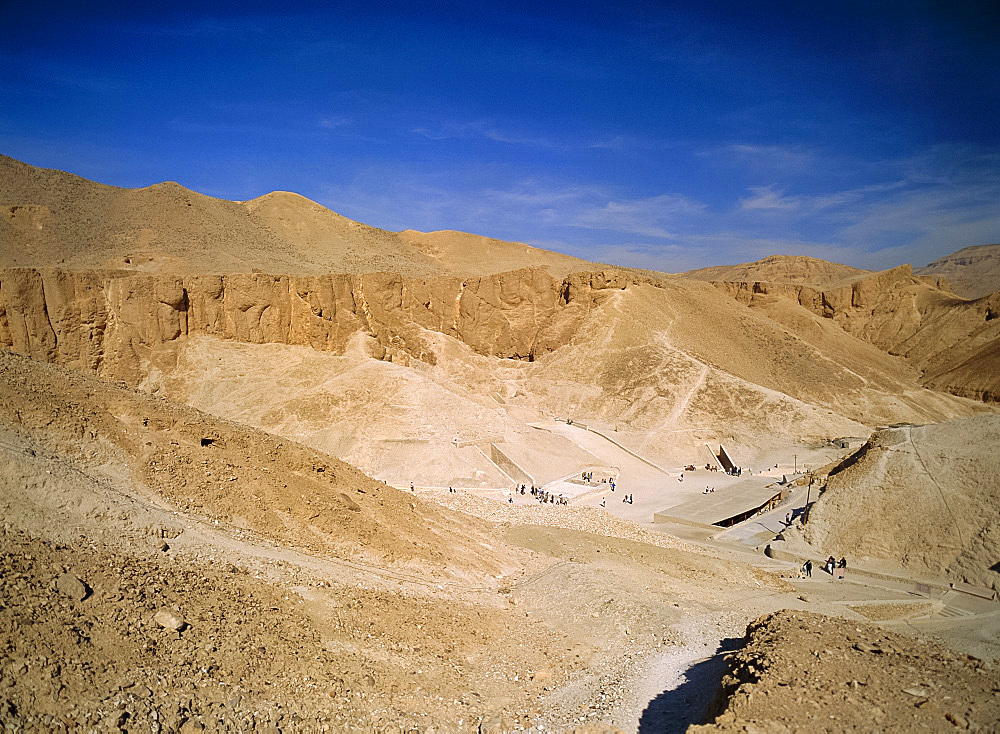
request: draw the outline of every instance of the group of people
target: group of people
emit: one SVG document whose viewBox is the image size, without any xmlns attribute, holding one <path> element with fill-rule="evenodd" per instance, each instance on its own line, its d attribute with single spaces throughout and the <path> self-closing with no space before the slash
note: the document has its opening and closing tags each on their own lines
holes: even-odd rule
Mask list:
<svg viewBox="0 0 1000 734">
<path fill-rule="evenodd" d="M 715 492 L 715 488 L 713 487 L 706 486 L 702 493 L 704 494 L 713 493 Z"/>
<path fill-rule="evenodd" d="M 561 494 L 557 495 L 542 489 L 538 489 L 533 484 L 530 489 L 530 494 L 538 500 L 542 504 L 548 503 L 552 504 L 569 505 L 569 500 Z M 526 494 L 525 485 L 522 484 L 520 488 L 521 494 Z"/>
<path fill-rule="evenodd" d="M 832 576 L 834 576 L 835 569 L 846 569 L 847 565 L 846 557 L 842 557 L 838 562 L 832 555 L 825 561 L 824 570 Z M 813 565 L 811 560 L 807 558 L 800 570 L 801 577 L 811 577 L 811 574 Z"/>
</svg>

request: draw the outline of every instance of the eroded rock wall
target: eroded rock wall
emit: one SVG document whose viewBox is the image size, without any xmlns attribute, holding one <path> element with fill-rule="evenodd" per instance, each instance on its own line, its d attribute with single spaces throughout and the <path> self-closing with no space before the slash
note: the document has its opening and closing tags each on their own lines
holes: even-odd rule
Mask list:
<svg viewBox="0 0 1000 734">
<path fill-rule="evenodd" d="M 104 375 L 131 382 L 141 379 L 142 364 L 154 346 L 192 335 L 203 334 L 250 343 L 282 343 L 341 353 L 351 335 L 363 330 L 375 338 L 376 357 L 409 363 L 410 358 L 435 363 L 435 354 L 423 335 L 427 329 L 456 337 L 480 353 L 505 358 L 530 359 L 569 341 L 582 318 L 615 291 L 637 282 L 636 276 L 618 271 L 578 273 L 559 280 L 538 267 L 464 280 L 452 277 L 420 279 L 388 274 L 297 276 L 251 273 L 193 276 L 142 275 L 120 271 L 70 271 L 29 268 L 0 270 L 0 346 L 43 360 L 98 371 Z"/>
<path fill-rule="evenodd" d="M 903 356 L 923 374 L 923 385 L 988 402 L 1000 400 L 1000 378 L 995 369 L 1000 349 L 1000 292 L 974 300 L 961 299 L 943 288 L 939 279 L 913 274 L 909 264 L 824 289 L 791 283 L 717 281 L 712 284 L 749 307 L 758 296 L 774 296 L 787 299 L 820 316 L 831 319 L 848 333 L 869 342 L 891 354 Z"/>
</svg>

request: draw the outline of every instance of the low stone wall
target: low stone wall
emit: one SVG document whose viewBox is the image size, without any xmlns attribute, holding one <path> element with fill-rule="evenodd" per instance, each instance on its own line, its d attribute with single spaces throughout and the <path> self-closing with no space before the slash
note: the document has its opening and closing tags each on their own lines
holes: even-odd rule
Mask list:
<svg viewBox="0 0 1000 734">
<path fill-rule="evenodd" d="M 534 485 L 534 478 L 524 470 L 494 444 L 490 444 L 490 460 L 499 467 L 498 468 L 517 482 L 529 485 Z"/>
</svg>

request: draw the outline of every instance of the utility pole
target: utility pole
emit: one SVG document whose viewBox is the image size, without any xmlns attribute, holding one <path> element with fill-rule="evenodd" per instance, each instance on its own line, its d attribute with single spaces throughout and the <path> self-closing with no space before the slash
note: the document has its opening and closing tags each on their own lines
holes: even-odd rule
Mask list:
<svg viewBox="0 0 1000 734">
<path fill-rule="evenodd" d="M 797 473 L 797 455 L 793 455 L 794 465 L 794 472 L 792 473 Z"/>
<path fill-rule="evenodd" d="M 803 523 L 807 521 L 809 512 L 809 508 L 811 489 L 813 485 L 813 478 L 814 477 L 810 476 L 810 480 L 807 489 L 807 497 L 805 505 L 803 509 Z"/>
</svg>

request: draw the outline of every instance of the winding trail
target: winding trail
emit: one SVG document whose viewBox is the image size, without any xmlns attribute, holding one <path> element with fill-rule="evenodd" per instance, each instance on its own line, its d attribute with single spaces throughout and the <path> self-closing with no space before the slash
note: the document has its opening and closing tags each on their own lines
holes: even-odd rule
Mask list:
<svg viewBox="0 0 1000 734">
<path fill-rule="evenodd" d="M 676 404 L 667 419 L 667 422 L 673 424 L 679 420 L 687 409 L 694 396 L 701 388 L 705 383 L 709 370 L 708 364 L 697 362 L 702 365 L 698 378 L 681 401 Z M 688 359 L 694 359 L 689 355 L 680 351 Z"/>
</svg>

